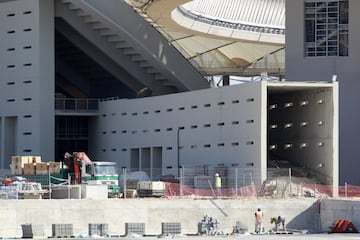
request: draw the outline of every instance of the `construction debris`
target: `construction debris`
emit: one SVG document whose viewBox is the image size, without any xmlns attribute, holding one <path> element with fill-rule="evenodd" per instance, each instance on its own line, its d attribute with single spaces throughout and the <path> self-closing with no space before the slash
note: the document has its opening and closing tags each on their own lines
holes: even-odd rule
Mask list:
<svg viewBox="0 0 360 240">
<path fill-rule="evenodd" d="M 214 235 L 212 236 L 219 235 L 223 235 L 223 232 L 219 230 L 218 225 L 219 227 L 219 221 L 207 215 L 205 215 L 201 222 L 198 223 L 198 234 L 201 235 Z"/>
</svg>

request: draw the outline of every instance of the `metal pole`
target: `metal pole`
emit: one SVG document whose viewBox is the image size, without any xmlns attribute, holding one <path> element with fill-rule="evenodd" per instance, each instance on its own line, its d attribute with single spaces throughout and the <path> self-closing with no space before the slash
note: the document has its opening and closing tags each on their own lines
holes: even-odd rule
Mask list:
<svg viewBox="0 0 360 240">
<path fill-rule="evenodd" d="M 70 183 L 71 185 L 71 177 L 69 173 L 68 176 L 68 183 L 67 187 L 68 191 L 68 198 L 69 200 L 71 196 L 70 195 L 71 187 Z"/>
<path fill-rule="evenodd" d="M 181 172 L 180 173 L 180 196 L 182 199 L 183 195 L 183 183 L 184 169 L 183 168 L 179 168 Z"/>
<path fill-rule="evenodd" d="M 124 167 L 122 168 L 123 172 L 123 191 L 124 199 L 126 199 L 126 192 L 127 191 L 126 187 L 127 189 L 126 184 L 126 167 Z"/>
<path fill-rule="evenodd" d="M 346 181 L 345 183 L 345 197 L 346 199 L 348 195 L 347 194 L 347 190 L 348 186 L 346 185 L 348 185 Z"/>
<path fill-rule="evenodd" d="M 235 192 L 235 196 L 238 197 L 238 168 L 235 168 L 235 190 L 236 188 Z"/>
<path fill-rule="evenodd" d="M 180 137 L 179 135 L 180 131 L 180 127 L 178 127 L 177 132 L 177 159 L 178 175 L 179 179 L 180 177 L 180 145 L 179 147 L 180 141 Z"/>
<path fill-rule="evenodd" d="M 49 183 L 49 199 L 51 199 L 51 179 L 50 168 L 49 170 L 48 177 L 49 181 L 48 185 Z"/>
<path fill-rule="evenodd" d="M 292 178 L 292 171 L 290 167 L 289 170 L 289 187 L 290 195 L 292 195 L 292 190 L 291 186 Z"/>
</svg>

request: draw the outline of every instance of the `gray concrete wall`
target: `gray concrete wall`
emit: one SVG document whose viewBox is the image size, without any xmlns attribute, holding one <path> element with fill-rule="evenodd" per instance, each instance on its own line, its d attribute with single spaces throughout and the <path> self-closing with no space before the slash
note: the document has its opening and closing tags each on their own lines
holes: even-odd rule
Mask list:
<svg viewBox="0 0 360 240">
<path fill-rule="evenodd" d="M 333 221 L 337 219 L 342 219 L 351 220 L 359 231 L 360 227 L 360 200 L 333 200 L 325 199 L 318 202 L 318 211 L 320 219 L 320 224 L 322 224 L 318 227 L 324 231 L 328 230 L 328 227 L 332 225 Z"/>
<path fill-rule="evenodd" d="M 271 216 L 284 215 L 287 219 L 287 229 L 307 229 L 312 232 L 328 231 L 334 219 L 352 219 L 356 226 L 360 226 L 360 220 L 354 217 L 360 215 L 360 201 L 348 200 L 337 200 L 325 199 L 321 201 L 314 199 L 269 200 L 263 199 L 226 199 L 222 200 L 216 199 L 199 200 L 189 199 L 147 199 L 125 199 L 91 200 L 1 200 L 0 209 L 0 220 L 2 224 L 0 231 L 0 237 L 22 237 L 21 223 L 43 224 L 46 236 L 51 236 L 51 230 L 52 224 L 73 224 L 73 235 L 88 234 L 88 223 L 105 223 L 109 225 L 109 234 L 125 234 L 125 223 L 145 223 L 145 235 L 161 234 L 161 222 L 181 222 L 183 235 L 197 233 L 197 225 L 206 214 L 216 219 L 220 222 L 219 228 L 226 233 L 231 233 L 236 221 L 241 221 L 252 233 L 254 226 L 254 213 L 259 206 L 264 212 L 265 218 L 264 226 L 267 232 L 271 227 L 269 220 Z"/>
<path fill-rule="evenodd" d="M 94 125 L 90 127 L 89 155 L 94 159 L 113 161 L 118 161 L 118 167 L 128 167 L 139 166 L 139 170 L 147 171 L 152 165 L 155 169 L 156 164 L 160 165 L 158 171 L 162 169 L 160 175 L 151 177 L 158 177 L 162 175 L 171 174 L 177 177 L 178 171 L 178 165 L 182 166 L 207 165 L 216 166 L 220 163 L 229 168 L 236 165 L 242 168 L 248 168 L 252 173 L 256 183 L 261 183 L 266 177 L 266 90 L 265 83 L 256 82 L 220 88 L 215 88 L 161 96 L 129 100 L 123 99 L 101 102 L 99 106 L 100 116 Z M 145 151 L 153 152 L 154 148 L 162 148 L 162 157 L 155 158 Z M 180 149 L 178 154 L 177 139 L 179 143 Z"/>
<path fill-rule="evenodd" d="M 349 56 L 343 57 L 318 57 L 308 58 L 304 57 L 304 1 L 286 0 L 286 81 L 300 81 L 304 79 L 314 81 L 332 81 L 332 74 L 336 74 L 339 82 L 339 136 L 340 184 L 343 185 L 346 181 L 356 185 L 360 185 L 360 177 L 358 170 L 360 166 L 360 162 L 356 161 L 357 151 L 360 141 L 356 134 L 360 131 L 359 119 L 360 113 L 355 109 L 356 103 L 360 100 L 359 95 L 360 83 L 357 78 L 360 74 L 358 64 L 360 56 L 360 44 L 359 46 L 360 35 L 358 28 L 359 17 L 358 12 L 360 8 L 360 0 L 349 0 Z"/>
<path fill-rule="evenodd" d="M 20 0 L 0 3 L 0 36 L 1 42 L 0 75 L 0 124 L 0 168 L 8 168 L 12 155 L 40 155 L 44 161 L 52 161 L 54 150 L 54 86 L 54 26 L 53 1 L 43 0 Z"/>
<path fill-rule="evenodd" d="M 254 231 L 254 213 L 258 207 L 263 210 L 265 217 L 264 227 L 267 232 L 272 226 L 269 221 L 270 217 L 281 215 L 286 217 L 288 229 L 307 230 L 311 232 L 327 232 L 334 221 L 338 219 L 345 219 L 352 220 L 356 227 L 360 228 L 360 201 L 355 199 L 326 199 L 318 200 L 313 198 L 301 199 L 282 199 L 278 200 L 270 199 L 203 199 L 199 200 L 189 199 L 139 199 L 77 200 L 73 199 L 69 200 L 0 200 L 0 220 L 3 224 L 0 230 L 0 237 L 22 237 L 21 224 L 39 224 L 43 225 L 46 236 L 51 236 L 51 230 L 52 224 L 73 224 L 73 232 L 75 236 L 88 233 L 88 223 L 104 223 L 109 225 L 109 234 L 125 235 L 125 223 L 145 223 L 145 235 L 156 235 L 161 234 L 161 222 L 181 222 L 182 234 L 192 234 L 197 233 L 197 225 L 203 218 L 205 214 L 218 220 L 220 229 L 225 233 L 231 233 L 237 220 L 248 227 L 250 233 Z"/>
</svg>

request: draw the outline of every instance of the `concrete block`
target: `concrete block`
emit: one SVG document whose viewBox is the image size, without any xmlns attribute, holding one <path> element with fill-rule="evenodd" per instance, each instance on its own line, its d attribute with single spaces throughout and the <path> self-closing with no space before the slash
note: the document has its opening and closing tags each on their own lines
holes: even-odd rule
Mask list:
<svg viewBox="0 0 360 240">
<path fill-rule="evenodd" d="M 125 223 L 125 233 L 126 235 L 133 234 L 137 234 L 142 236 L 145 235 L 145 223 Z"/>
</svg>

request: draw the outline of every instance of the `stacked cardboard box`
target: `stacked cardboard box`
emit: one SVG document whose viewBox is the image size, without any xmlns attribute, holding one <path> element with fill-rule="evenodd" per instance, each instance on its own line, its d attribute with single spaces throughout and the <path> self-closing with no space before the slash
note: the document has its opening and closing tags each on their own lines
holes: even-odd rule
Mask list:
<svg viewBox="0 0 360 240">
<path fill-rule="evenodd" d="M 34 172 L 38 175 L 48 174 L 48 163 L 44 162 L 40 163 L 36 163 L 35 168 L 37 170 Z"/>
<path fill-rule="evenodd" d="M 23 171 L 22 171 L 24 175 L 31 175 L 35 174 L 35 164 L 33 163 L 25 163 L 23 169 Z"/>
<path fill-rule="evenodd" d="M 11 160 L 11 164 L 10 169 L 11 167 L 11 173 L 14 175 L 22 175 L 23 173 L 23 169 L 25 164 L 36 164 L 37 162 L 41 162 L 41 157 L 39 156 L 12 156 Z"/>
<path fill-rule="evenodd" d="M 33 175 L 35 174 L 40 175 L 49 174 L 47 173 L 54 174 L 58 174 L 60 173 L 60 169 L 61 167 L 59 162 L 42 162 L 40 156 L 12 156 L 11 161 L 11 174 L 14 175 Z"/>
<path fill-rule="evenodd" d="M 49 162 L 48 165 L 49 173 L 52 174 L 60 174 L 60 168 L 61 170 L 60 162 Z"/>
</svg>

